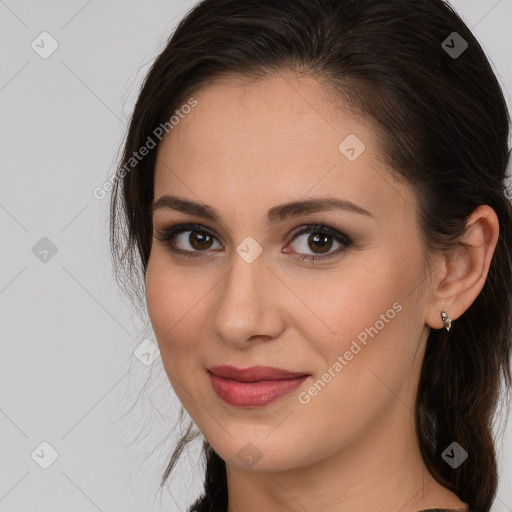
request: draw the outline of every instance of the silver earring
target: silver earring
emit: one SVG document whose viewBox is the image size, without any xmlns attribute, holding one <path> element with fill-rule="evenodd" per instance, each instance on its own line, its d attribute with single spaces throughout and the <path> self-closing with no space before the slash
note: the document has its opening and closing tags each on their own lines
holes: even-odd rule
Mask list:
<svg viewBox="0 0 512 512">
<path fill-rule="evenodd" d="M 447 315 L 444 311 L 442 312 L 441 313 L 441 317 L 443 322 L 444 328 L 448 331 L 450 330 L 452 321 Z"/>
</svg>

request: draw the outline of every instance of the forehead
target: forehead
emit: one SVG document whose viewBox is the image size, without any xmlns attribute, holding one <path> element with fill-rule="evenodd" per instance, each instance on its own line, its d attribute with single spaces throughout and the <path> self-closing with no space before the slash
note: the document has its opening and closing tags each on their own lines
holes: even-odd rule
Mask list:
<svg viewBox="0 0 512 512">
<path fill-rule="evenodd" d="M 194 108 L 166 138 L 171 141 L 171 147 L 192 137 L 199 137 L 212 143 L 217 143 L 217 150 L 230 146 L 232 155 L 234 147 L 238 147 L 240 153 L 260 152 L 264 148 L 266 154 L 271 152 L 274 157 L 281 153 L 285 156 L 286 147 L 292 147 L 296 151 L 303 147 L 317 146 L 328 134 L 329 138 L 323 145 L 325 150 L 328 144 L 337 152 L 337 141 L 344 132 L 351 128 L 360 132 L 361 137 L 366 138 L 370 137 L 373 126 L 363 127 L 362 119 L 350 118 L 344 110 L 324 86 L 310 78 L 291 75 L 278 75 L 254 82 L 236 77 L 225 77 L 193 94 L 197 104 Z M 242 142 L 241 148 L 235 145 Z"/>
<path fill-rule="evenodd" d="M 360 204 L 363 208 L 372 209 L 378 215 L 390 210 L 411 208 L 410 192 L 392 178 L 377 151 L 377 128 L 364 119 L 353 116 L 337 102 L 319 82 L 308 78 L 284 75 L 273 77 L 254 83 L 234 77 L 225 78 L 191 95 L 197 103 L 164 138 L 159 148 L 155 172 L 155 200 L 162 194 L 176 194 L 221 207 L 235 202 L 254 212 L 253 206 L 261 205 L 261 213 L 276 204 L 305 197 L 320 197 L 335 195 Z M 348 159 L 345 153 L 347 139 L 360 155 L 354 160 Z"/>
</svg>

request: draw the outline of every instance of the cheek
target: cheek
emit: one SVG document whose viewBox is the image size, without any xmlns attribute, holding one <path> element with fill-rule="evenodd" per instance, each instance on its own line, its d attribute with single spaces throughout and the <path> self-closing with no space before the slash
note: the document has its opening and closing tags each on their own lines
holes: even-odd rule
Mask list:
<svg viewBox="0 0 512 512">
<path fill-rule="evenodd" d="M 419 336 L 418 328 L 422 329 L 420 301 L 411 291 L 418 287 L 420 265 L 414 262 L 412 253 L 410 262 L 396 260 L 397 256 L 393 253 L 385 254 L 381 251 L 365 258 L 356 265 L 350 265 L 351 273 L 318 280 L 316 290 L 308 292 L 311 308 L 323 322 L 313 321 L 304 336 L 315 343 L 315 351 L 320 354 L 326 368 L 337 375 L 343 372 L 352 374 L 353 379 L 346 381 L 352 386 L 364 386 L 364 379 L 376 379 L 368 374 L 368 368 L 374 368 L 376 373 L 393 382 L 398 375 L 404 375 L 404 368 L 410 369 Z"/>
<path fill-rule="evenodd" d="M 385 330 L 396 315 L 396 305 L 394 310 L 392 305 L 403 297 L 399 276 L 394 275 L 392 262 L 379 255 L 377 264 L 373 266 L 370 257 L 350 267 L 350 272 L 343 270 L 339 274 L 335 273 L 316 279 L 314 288 L 300 291 L 306 297 L 309 308 L 319 320 L 311 323 L 317 326 L 317 334 L 312 333 L 306 338 L 320 340 L 319 334 L 322 330 L 325 334 L 321 345 L 329 352 L 342 353 L 350 348 L 353 339 L 358 339 L 364 343 L 365 337 L 369 337 L 368 329 L 374 334 L 372 327 L 377 322 L 377 330 Z"/>
<path fill-rule="evenodd" d="M 175 289 L 175 284 L 164 267 L 154 263 L 155 259 L 152 253 L 148 265 L 146 275 L 146 280 L 145 293 L 148 312 L 156 337 L 160 343 L 163 334 L 170 330 L 176 320 L 174 304 L 176 295 L 170 291 Z"/>
<path fill-rule="evenodd" d="M 178 398 L 187 411 L 195 417 L 201 414 L 201 408 L 197 410 L 201 384 L 204 387 L 204 382 L 196 382 L 197 371 L 201 365 L 202 359 L 199 340 L 204 339 L 205 333 L 198 332 L 205 324 L 203 315 L 207 297 L 203 297 L 210 287 L 199 287 L 197 292 L 190 286 L 191 278 L 186 276 L 187 272 L 177 270 L 164 261 L 161 265 L 156 258 L 150 259 L 146 274 L 146 299 L 148 312 L 160 351 L 163 366 L 170 382 Z"/>
<path fill-rule="evenodd" d="M 422 323 L 411 320 L 415 313 L 412 295 L 406 296 L 410 289 L 407 282 L 414 281 L 415 275 L 411 267 L 407 279 L 403 277 L 407 274 L 395 271 L 391 260 L 387 261 L 381 256 L 375 269 L 368 261 L 364 272 L 355 271 L 329 288 L 323 309 L 320 310 L 322 319 L 330 328 L 325 337 L 311 329 L 303 334 L 311 343 L 312 353 L 320 355 L 321 364 L 316 366 L 319 371 L 311 385 L 297 398 L 303 406 L 304 422 L 310 422 L 311 437 L 315 437 L 319 446 L 327 446 L 324 441 L 326 432 L 337 431 L 345 443 L 358 436 L 362 428 L 368 427 L 394 403 L 411 370 L 419 334 L 411 331 L 413 325 Z M 404 403 L 410 403 L 410 396 L 403 396 Z M 322 425 L 315 418 L 323 418 Z"/>
<path fill-rule="evenodd" d="M 197 330 L 194 336 L 190 336 L 192 327 L 203 325 L 200 318 L 201 312 L 201 305 L 208 287 L 195 289 L 190 285 L 197 282 L 191 280 L 187 273 L 174 269 L 168 264 L 159 262 L 158 254 L 151 255 L 146 274 L 146 300 L 148 312 L 155 335 L 161 351 L 164 363 L 196 349 L 191 341 L 197 338 Z M 166 357 L 171 352 L 174 357 L 170 358 Z"/>
</svg>

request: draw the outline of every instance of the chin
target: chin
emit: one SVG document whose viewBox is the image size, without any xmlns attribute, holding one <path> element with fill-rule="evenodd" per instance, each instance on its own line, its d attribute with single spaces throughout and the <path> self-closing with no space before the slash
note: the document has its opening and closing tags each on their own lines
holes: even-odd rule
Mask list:
<svg viewBox="0 0 512 512">
<path fill-rule="evenodd" d="M 241 437 L 231 436 L 223 442 L 219 443 L 214 443 L 210 442 L 216 453 L 230 466 L 238 469 L 259 472 L 276 472 L 289 470 L 305 464 L 304 460 L 298 460 L 297 457 L 299 451 L 298 447 L 303 444 L 283 446 L 283 440 L 276 437 L 271 443 L 269 439 L 257 441 L 249 435 Z"/>
</svg>

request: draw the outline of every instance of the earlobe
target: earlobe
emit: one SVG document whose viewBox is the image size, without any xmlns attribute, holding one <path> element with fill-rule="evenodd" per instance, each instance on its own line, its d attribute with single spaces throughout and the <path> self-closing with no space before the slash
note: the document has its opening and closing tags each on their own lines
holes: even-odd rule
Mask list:
<svg viewBox="0 0 512 512">
<path fill-rule="evenodd" d="M 431 327 L 436 329 L 445 328 L 449 330 L 452 326 L 452 322 L 463 314 L 471 305 L 477 297 L 484 286 L 497 242 L 499 234 L 499 220 L 494 210 L 489 205 L 480 205 L 471 215 L 466 224 L 466 229 L 460 240 L 456 249 L 443 260 L 444 273 L 441 281 L 433 283 L 433 294 L 426 322 Z"/>
</svg>

